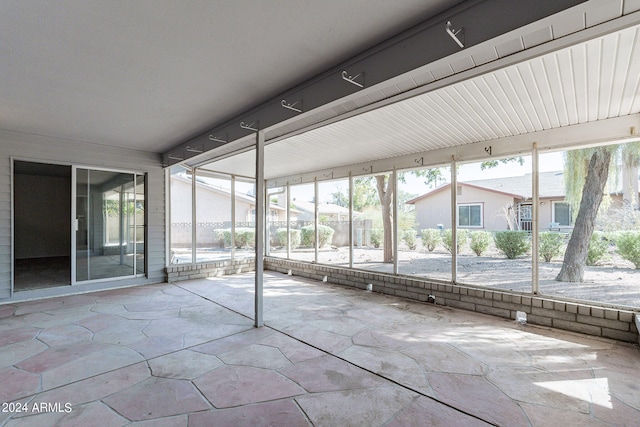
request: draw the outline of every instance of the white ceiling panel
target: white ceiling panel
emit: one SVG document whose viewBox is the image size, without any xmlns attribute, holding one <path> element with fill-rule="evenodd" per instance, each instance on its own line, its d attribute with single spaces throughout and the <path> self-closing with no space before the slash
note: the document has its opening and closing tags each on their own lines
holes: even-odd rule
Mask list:
<svg viewBox="0 0 640 427">
<path fill-rule="evenodd" d="M 265 177 L 272 179 L 425 152 L 489 141 L 628 115 L 640 113 L 640 24 L 628 28 L 445 87 L 359 114 L 270 143 L 265 147 Z M 211 163 L 207 169 L 252 176 L 255 168 L 255 156 L 250 152 Z M 386 95 L 412 88 L 416 78 L 394 84 Z M 369 94 L 361 98 L 354 98 L 353 105 L 365 105 L 379 97 Z M 343 109 L 327 112 L 322 118 L 331 119 Z M 284 135 L 286 131 L 278 130 L 273 134 Z M 442 70 L 448 66 L 438 65 Z"/>
<path fill-rule="evenodd" d="M 630 28 L 468 80 L 370 111 L 269 144 L 265 149 L 265 177 L 270 179 L 438 149 L 494 140 L 507 137 L 632 114 L 640 113 L 640 25 Z M 245 152 L 242 163 L 230 158 L 207 166 L 213 170 L 229 171 L 244 163 L 244 173 L 252 176 L 254 165 Z"/>
</svg>

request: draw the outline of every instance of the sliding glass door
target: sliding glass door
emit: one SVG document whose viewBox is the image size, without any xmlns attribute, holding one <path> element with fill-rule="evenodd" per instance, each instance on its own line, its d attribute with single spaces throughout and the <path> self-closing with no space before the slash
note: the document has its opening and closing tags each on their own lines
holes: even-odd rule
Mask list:
<svg viewBox="0 0 640 427">
<path fill-rule="evenodd" d="M 134 276 L 145 272 L 144 252 L 145 248 L 144 215 L 144 176 L 136 173 L 81 168 L 76 166 L 74 176 L 74 236 L 72 240 L 74 245 L 74 253 L 72 271 L 74 283 L 119 277 Z"/>
</svg>

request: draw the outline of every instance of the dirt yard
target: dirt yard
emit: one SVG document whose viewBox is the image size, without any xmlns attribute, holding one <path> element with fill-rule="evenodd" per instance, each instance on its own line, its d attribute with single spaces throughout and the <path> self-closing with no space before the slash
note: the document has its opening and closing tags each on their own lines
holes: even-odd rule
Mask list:
<svg viewBox="0 0 640 427">
<path fill-rule="evenodd" d="M 553 259 L 549 264 L 541 260 L 539 264 L 539 289 L 541 294 L 573 299 L 588 300 L 638 309 L 640 305 L 640 270 L 636 270 L 633 265 L 612 252 L 596 266 L 585 268 L 584 283 L 556 282 L 555 278 L 560 270 L 562 263 L 562 258 Z M 532 280 L 532 268 L 530 255 L 510 260 L 495 249 L 480 258 L 467 249 L 458 258 L 457 283 L 466 284 L 530 293 Z M 409 275 L 451 281 L 451 255 L 444 249 L 438 248 L 431 253 L 422 248 L 412 251 L 405 248 L 399 251 L 399 274 Z M 382 263 L 383 249 L 365 248 L 356 248 L 354 252 L 354 267 L 381 272 L 393 272 L 393 265 Z M 318 261 L 325 264 L 348 265 L 348 248 L 321 249 Z M 291 258 L 308 261 L 313 261 L 314 254 L 312 250 L 301 250 L 293 253 Z M 272 255 L 277 256 L 282 254 L 275 250 Z"/>
</svg>

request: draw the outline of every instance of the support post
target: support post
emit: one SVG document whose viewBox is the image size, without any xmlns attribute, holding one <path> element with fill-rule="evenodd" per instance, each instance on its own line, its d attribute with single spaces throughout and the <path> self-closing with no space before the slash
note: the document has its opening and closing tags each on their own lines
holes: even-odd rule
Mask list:
<svg viewBox="0 0 640 427">
<path fill-rule="evenodd" d="M 314 249 L 314 260 L 316 264 L 318 263 L 319 249 L 319 197 L 319 193 L 318 188 L 319 186 L 317 176 L 314 180 L 314 238 L 315 242 Z"/>
<path fill-rule="evenodd" d="M 197 233 L 196 224 L 197 219 L 196 216 L 196 208 L 197 210 L 196 201 L 196 168 L 191 168 L 192 186 L 192 193 L 191 197 L 192 205 L 191 233 L 191 246 L 192 264 L 196 264 L 196 231 Z"/>
<path fill-rule="evenodd" d="M 457 219 L 458 215 L 457 208 L 457 167 L 455 157 L 451 156 L 451 222 L 452 248 L 451 252 L 452 258 L 452 282 L 454 285 L 457 281 L 457 230 Z"/>
<path fill-rule="evenodd" d="M 265 192 L 264 169 L 264 131 L 256 131 L 256 189 L 255 200 L 256 204 L 255 227 L 255 323 L 255 327 L 261 327 L 264 325 L 263 314 L 263 287 L 264 279 L 263 275 L 264 263 L 265 221 Z"/>
<path fill-rule="evenodd" d="M 172 235 L 171 222 L 172 224 L 171 209 L 172 200 L 171 193 L 171 168 L 165 168 L 164 172 L 165 180 L 165 210 L 167 219 L 165 223 L 165 235 L 167 236 L 165 246 L 165 262 L 166 266 L 172 265 Z M 75 238 L 75 231 L 71 231 L 74 236 L 73 242 Z M 72 195 L 72 201 L 76 200 Z M 148 243 L 148 240 L 144 241 Z"/>
<path fill-rule="evenodd" d="M 398 229 L 398 212 L 397 173 L 395 167 L 391 175 L 392 183 L 392 188 L 391 186 L 393 192 L 392 197 L 392 225 L 393 245 L 392 249 L 393 253 L 393 274 L 398 275 L 398 253 L 399 255 L 398 246 L 399 242 Z"/>
<path fill-rule="evenodd" d="M 287 243 L 286 248 L 286 258 L 289 259 L 291 258 L 291 215 L 290 210 L 291 202 L 290 189 L 290 185 L 287 181 L 286 188 L 286 219 L 287 223 L 286 228 Z"/>
<path fill-rule="evenodd" d="M 230 226 L 231 232 L 230 240 L 231 250 L 231 260 L 233 261 L 235 258 L 235 228 L 236 219 L 235 221 L 236 213 L 236 178 L 234 174 L 231 177 L 231 228 Z"/>
<path fill-rule="evenodd" d="M 354 193 L 353 186 L 353 177 L 351 172 L 349 172 L 348 184 L 349 186 L 349 268 L 353 268 L 354 250 L 354 223 L 353 225 L 354 218 L 353 213 L 354 209 L 353 204 L 353 197 Z"/>
<path fill-rule="evenodd" d="M 539 155 L 537 143 L 534 143 L 532 153 L 532 237 L 532 294 L 539 294 Z"/>
</svg>

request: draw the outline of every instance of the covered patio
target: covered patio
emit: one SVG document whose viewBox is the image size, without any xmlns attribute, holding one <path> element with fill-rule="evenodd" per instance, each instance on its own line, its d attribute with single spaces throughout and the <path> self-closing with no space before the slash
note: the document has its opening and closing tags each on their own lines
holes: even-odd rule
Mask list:
<svg viewBox="0 0 640 427">
<path fill-rule="evenodd" d="M 1 426 L 84 425 L 118 426 L 129 425 L 181 426 L 214 425 L 366 426 L 387 425 L 493 425 L 526 426 L 565 425 L 597 426 L 634 425 L 640 417 L 640 349 L 630 344 L 536 326 L 518 324 L 513 321 L 267 271 L 264 286 L 264 328 L 253 327 L 254 274 L 247 274 L 134 287 L 0 306 L 0 400 L 3 404 L 0 420 Z"/>
</svg>

